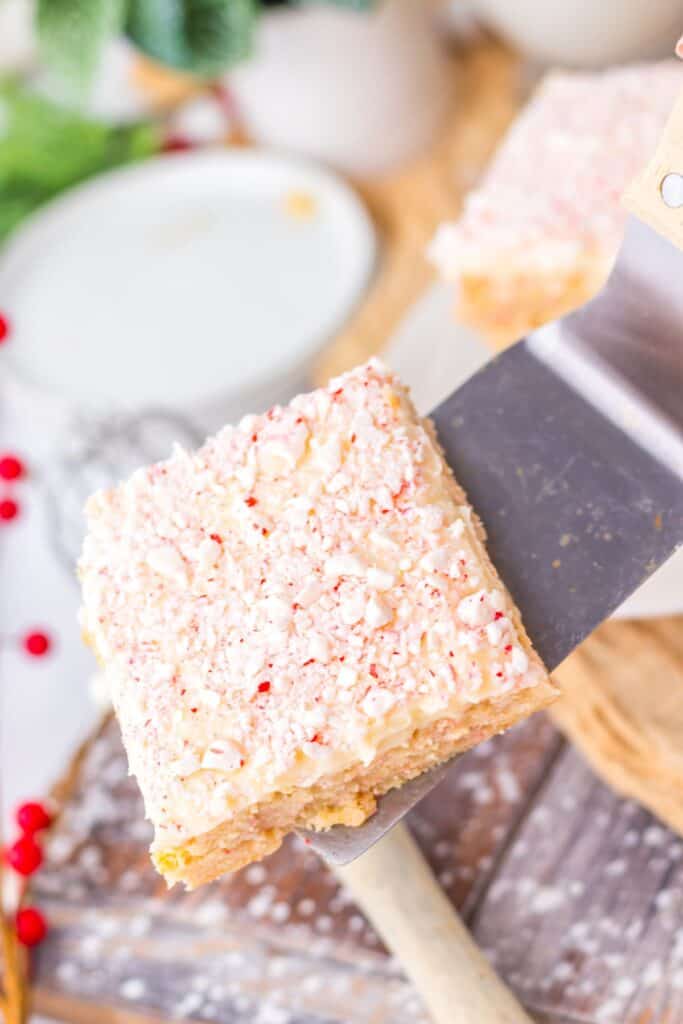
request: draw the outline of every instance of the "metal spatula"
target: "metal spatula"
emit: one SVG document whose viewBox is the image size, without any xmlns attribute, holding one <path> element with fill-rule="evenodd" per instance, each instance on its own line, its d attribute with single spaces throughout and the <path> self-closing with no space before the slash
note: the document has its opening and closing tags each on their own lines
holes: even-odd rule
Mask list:
<svg viewBox="0 0 683 1024">
<path fill-rule="evenodd" d="M 432 413 L 446 456 L 488 529 L 490 554 L 520 607 L 530 636 L 550 670 L 554 668 L 683 543 L 683 255 L 677 246 L 683 247 L 683 95 L 669 122 L 657 155 L 625 197 L 632 213 L 615 268 L 603 292 L 582 310 L 536 331 L 484 367 Z M 407 830 L 398 821 L 449 771 L 447 763 L 381 798 L 376 814 L 364 826 L 307 834 L 307 841 L 333 866 L 412 978 L 437 1024 L 531 1024 L 529 1016 L 483 958 L 434 878 Z"/>
<path fill-rule="evenodd" d="M 617 261 L 604 290 L 584 308 L 537 330 L 485 366 L 431 413 L 447 458 L 485 524 L 491 556 L 521 610 L 528 632 L 548 668 L 553 669 L 683 543 L 683 254 L 676 244 L 683 246 L 683 97 L 672 117 L 658 155 L 625 199 L 642 220 L 631 216 Z M 307 836 L 312 846 L 329 862 L 342 865 L 361 855 L 441 780 L 449 768 L 446 763 L 380 799 L 377 813 L 362 827 L 340 827 Z M 671 142 L 677 129 L 681 142 L 678 163 L 671 159 Z"/>
</svg>

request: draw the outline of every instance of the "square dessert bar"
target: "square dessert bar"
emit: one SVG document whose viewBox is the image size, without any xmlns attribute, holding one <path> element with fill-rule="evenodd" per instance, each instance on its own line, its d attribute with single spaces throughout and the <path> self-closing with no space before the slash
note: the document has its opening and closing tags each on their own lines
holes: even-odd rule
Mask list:
<svg viewBox="0 0 683 1024">
<path fill-rule="evenodd" d="M 419 419 L 404 387 L 376 360 L 319 389 L 222 431 L 192 455 L 178 449 L 169 460 L 141 470 L 114 490 L 94 494 L 87 506 L 89 530 L 79 567 L 83 590 L 82 628 L 105 669 L 132 771 L 137 776 L 155 832 L 153 860 L 168 881 L 198 885 L 272 852 L 291 829 L 362 823 L 374 810 L 376 797 L 547 704 L 556 693 L 522 626 L 518 612 L 485 552 L 483 529 L 446 464 L 429 421 Z"/>
<path fill-rule="evenodd" d="M 674 60 L 591 73 L 551 73 L 545 78 L 504 139 L 479 187 L 468 195 L 459 221 L 441 225 L 430 247 L 430 255 L 444 277 L 456 283 L 457 318 L 479 330 L 499 346 L 516 340 L 529 330 L 584 303 L 603 286 L 614 261 L 627 215 L 620 202 L 621 194 L 654 153 L 665 124 L 683 84 L 683 64 Z"/>
</svg>

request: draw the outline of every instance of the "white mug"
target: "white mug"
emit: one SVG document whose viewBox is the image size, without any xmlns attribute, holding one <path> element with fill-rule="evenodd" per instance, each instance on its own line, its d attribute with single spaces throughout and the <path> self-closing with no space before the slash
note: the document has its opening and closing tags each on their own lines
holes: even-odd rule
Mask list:
<svg viewBox="0 0 683 1024">
<path fill-rule="evenodd" d="M 683 29 L 683 8 L 679 0 L 572 0 L 568 2 L 556 0 L 471 0 L 471 5 L 484 21 L 529 56 L 543 63 L 561 64 L 578 67 L 600 67 L 616 63 L 673 55 L 675 45 Z"/>
<path fill-rule="evenodd" d="M 436 137 L 451 99 L 452 77 L 433 18 L 432 4 L 421 0 L 386 0 L 370 11 L 358 11 L 325 4 L 307 4 L 272 9 L 260 18 L 252 57 L 232 70 L 226 77 L 251 138 L 259 143 L 314 158 L 348 174 L 363 175 L 385 173 L 419 154 Z"/>
</svg>

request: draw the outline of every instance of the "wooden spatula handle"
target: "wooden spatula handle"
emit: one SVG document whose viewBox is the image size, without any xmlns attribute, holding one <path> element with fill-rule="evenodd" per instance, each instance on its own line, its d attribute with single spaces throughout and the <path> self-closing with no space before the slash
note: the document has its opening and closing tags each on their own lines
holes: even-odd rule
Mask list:
<svg viewBox="0 0 683 1024">
<path fill-rule="evenodd" d="M 336 868 L 336 872 L 402 965 L 420 993 L 436 1024 L 532 1024 L 531 1019 L 492 969 L 477 947 L 434 878 L 420 851 L 404 824 L 398 824 L 362 856 L 346 866 Z"/>
<path fill-rule="evenodd" d="M 658 147 L 652 159 L 626 190 L 623 197 L 624 205 L 634 214 L 676 245 L 683 249 L 683 94 L 681 94 L 668 120 Z"/>
</svg>

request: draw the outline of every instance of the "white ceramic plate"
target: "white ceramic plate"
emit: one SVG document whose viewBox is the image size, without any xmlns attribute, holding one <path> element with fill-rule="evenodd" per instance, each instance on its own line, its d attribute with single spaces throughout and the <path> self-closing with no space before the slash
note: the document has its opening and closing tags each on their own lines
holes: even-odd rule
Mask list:
<svg viewBox="0 0 683 1024">
<path fill-rule="evenodd" d="M 386 360 L 410 386 L 419 411 L 427 413 L 473 373 L 490 357 L 490 352 L 473 332 L 455 322 L 452 314 L 453 304 L 452 288 L 444 284 L 437 284 L 431 288 L 411 310 L 398 328 L 384 354 Z M 622 618 L 639 618 L 683 614 L 683 552 L 680 552 L 651 577 L 615 614 Z"/>
<path fill-rule="evenodd" d="M 356 305 L 372 271 L 375 254 L 374 232 L 365 210 L 351 189 L 335 176 L 311 164 L 260 151 L 218 150 L 150 159 L 144 164 L 104 175 L 47 205 L 13 236 L 0 261 L 0 297 L 14 324 L 12 344 L 5 347 L 7 360 L 29 381 L 81 409 L 103 411 L 161 406 L 189 410 L 210 406 L 220 410 L 219 422 L 289 396 L 294 381 L 304 380 L 310 361 Z"/>
</svg>

